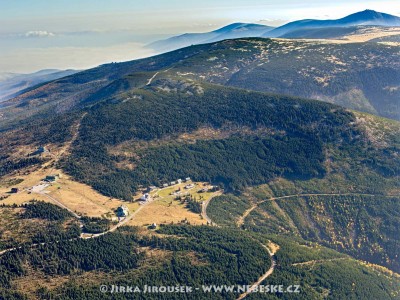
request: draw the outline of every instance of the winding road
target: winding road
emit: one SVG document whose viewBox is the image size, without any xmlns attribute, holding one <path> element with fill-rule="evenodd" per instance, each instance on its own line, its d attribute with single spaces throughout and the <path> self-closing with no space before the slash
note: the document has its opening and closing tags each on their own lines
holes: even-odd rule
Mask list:
<svg viewBox="0 0 400 300">
<path fill-rule="evenodd" d="M 89 239 L 98 237 L 104 235 L 108 233 L 113 232 L 118 228 L 126 224 L 136 215 L 143 209 L 143 207 L 147 206 L 151 201 L 147 201 L 147 202 L 141 205 L 137 210 L 132 213 L 127 217 L 120 222 L 115 225 L 108 230 L 104 232 L 96 234 L 86 235 L 82 234 L 81 237 L 81 238 L 85 239 Z"/>
<path fill-rule="evenodd" d="M 208 224 L 215 226 L 219 226 L 214 222 L 213 222 L 209 216 L 207 214 L 207 208 L 211 200 L 215 197 L 222 194 L 222 192 L 216 192 L 207 200 L 202 202 L 202 209 L 201 216 L 206 220 Z"/>
<path fill-rule="evenodd" d="M 250 213 L 260 205 L 268 201 L 272 201 L 296 197 L 318 196 L 378 196 L 373 194 L 353 193 L 313 193 L 315 194 L 309 193 L 305 193 L 303 194 L 295 194 L 277 197 L 272 197 L 265 200 L 263 200 L 254 204 L 242 214 L 236 223 L 237 227 L 241 227 L 243 225 L 246 218 Z M 387 196 L 382 195 L 378 195 L 380 196 L 385 197 Z"/>
<path fill-rule="evenodd" d="M 318 260 L 314 260 L 303 262 L 297 263 L 293 263 L 292 266 L 298 266 L 313 265 L 319 263 L 327 262 L 332 261 L 348 260 L 351 258 L 345 257 L 341 257 L 337 258 L 325 259 Z"/>
<path fill-rule="evenodd" d="M 245 218 L 255 209 L 261 204 L 265 202 L 270 201 L 295 197 L 308 196 L 344 196 L 348 195 L 369 196 L 377 196 L 372 194 L 350 193 L 325 193 L 323 194 L 301 194 L 289 195 L 278 197 L 273 197 L 262 201 L 255 204 L 245 211 L 239 219 L 236 224 L 240 228 L 244 223 Z M 275 253 L 279 248 L 279 246 L 275 244 L 276 247 L 271 247 L 271 249 L 276 249 L 271 251 L 266 245 L 262 245 L 268 252 L 271 258 L 271 267 L 254 283 L 252 285 L 247 291 L 239 296 L 236 300 L 241 300 L 247 297 L 251 293 L 266 279 L 271 275 L 272 275 L 274 271 L 276 266 Z M 293 264 L 293 266 L 297 266 L 310 264 L 320 262 L 317 260 L 313 261 L 306 262 Z M 347 258 L 336 258 L 331 260 L 341 260 Z"/>
<path fill-rule="evenodd" d="M 151 83 L 159 73 L 160 72 L 156 72 L 148 81 L 146 85 L 147 85 L 147 86 L 151 84 Z"/>
<path fill-rule="evenodd" d="M 237 299 L 237 300 L 241 300 L 243 299 L 251 293 L 266 279 L 273 273 L 276 266 L 276 261 L 274 255 L 274 254 L 267 246 L 263 245 L 262 245 L 267 251 L 269 254 L 271 258 L 271 266 L 267 271 L 267 272 L 262 275 L 256 282 L 252 284 L 250 288 L 245 292 L 240 295 Z"/>
<path fill-rule="evenodd" d="M 261 244 L 266 250 L 268 253 L 270 257 L 271 261 L 271 265 L 269 269 L 261 276 L 260 276 L 256 282 L 254 282 L 248 290 L 240 295 L 237 299 L 237 300 L 241 300 L 248 296 L 251 293 L 266 279 L 273 273 L 277 263 L 276 264 L 275 256 L 274 256 L 276 251 L 279 250 L 279 246 L 275 244 L 274 244 L 270 241 L 272 251 L 265 245 Z M 201 214 L 204 219 L 207 220 L 208 224 L 215 226 L 219 226 L 207 215 L 207 208 L 211 200 L 216 196 L 221 194 L 221 192 L 218 192 L 213 195 L 206 201 L 203 202 L 202 207 L 202 212 Z M 250 213 L 249 211 L 248 214 Z"/>
</svg>

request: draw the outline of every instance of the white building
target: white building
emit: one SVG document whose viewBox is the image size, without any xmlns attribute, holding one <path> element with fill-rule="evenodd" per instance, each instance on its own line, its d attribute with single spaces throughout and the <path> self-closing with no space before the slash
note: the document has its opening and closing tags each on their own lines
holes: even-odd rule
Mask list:
<svg viewBox="0 0 400 300">
<path fill-rule="evenodd" d="M 129 210 L 127 206 L 123 205 L 117 208 L 117 216 L 120 217 L 125 217 L 129 215 Z"/>
<path fill-rule="evenodd" d="M 155 186 L 149 186 L 147 190 L 149 192 L 156 190 L 158 188 Z"/>
<path fill-rule="evenodd" d="M 150 200 L 150 194 L 148 193 L 146 193 L 142 195 L 140 199 L 142 201 L 146 201 Z"/>
</svg>

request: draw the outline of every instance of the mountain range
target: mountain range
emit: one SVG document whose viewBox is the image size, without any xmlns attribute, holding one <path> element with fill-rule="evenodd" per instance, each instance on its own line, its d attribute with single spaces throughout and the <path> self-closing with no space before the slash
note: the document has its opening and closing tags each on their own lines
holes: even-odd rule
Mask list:
<svg viewBox="0 0 400 300">
<path fill-rule="evenodd" d="M 266 33 L 273 29 L 274 27 L 267 26 L 258 24 L 240 23 L 234 23 L 216 30 L 205 33 L 188 33 L 177 36 L 172 37 L 164 40 L 154 42 L 146 46 L 161 52 L 165 52 L 192 45 L 209 43 L 219 41 L 226 39 L 242 38 L 247 37 L 256 37 L 261 36 Z"/>
<path fill-rule="evenodd" d="M 263 39 L 259 38 L 230 40 L 189 47 L 149 58 L 129 62 L 108 64 L 84 71 L 47 83 L 0 104 L 0 111 L 3 117 L 0 122 L 3 124 L 17 120 L 23 121 L 36 115 L 60 113 L 71 111 L 87 103 L 100 101 L 128 91 L 132 88 L 145 83 L 153 77 L 157 78 L 161 74 L 192 80 L 264 92 L 304 97 L 334 103 L 349 108 L 399 120 L 398 100 L 400 91 L 398 88 L 400 72 L 397 57 L 397 47 L 378 43 L 346 43 L 340 44 L 327 42 Z"/>
<path fill-rule="evenodd" d="M 254 37 L 270 37 L 291 38 L 295 39 L 299 38 L 322 39 L 340 39 L 347 35 L 354 34 L 363 34 L 372 32 L 385 30 L 385 27 L 392 26 L 400 26 L 400 18 L 395 16 L 370 10 L 365 10 L 337 20 L 301 20 L 289 23 L 276 28 L 259 24 L 241 23 L 234 23 L 211 32 L 203 33 L 189 33 L 154 42 L 146 46 L 160 52 L 164 52 L 173 50 L 196 44 L 200 44 L 211 43 L 227 39 Z M 48 70 L 43 70 L 30 74 L 4 73 L 0 73 L 0 102 L 13 98 L 38 85 L 79 72 L 75 70 L 60 70 L 50 69 Z M 397 34 L 389 36 L 383 35 L 382 38 L 371 39 L 375 41 L 396 41 Z M 303 95 L 307 97 L 310 95 Z"/>
<path fill-rule="evenodd" d="M 341 38 L 346 35 L 353 33 L 362 28 L 391 27 L 395 27 L 400 26 L 400 18 L 396 16 L 371 10 L 366 10 L 352 14 L 340 19 L 332 20 L 318 20 L 310 19 L 294 21 L 275 28 L 257 24 L 237 23 L 231 24 L 214 31 L 205 33 L 188 33 L 151 43 L 147 47 L 151 48 L 159 52 L 164 52 L 192 45 L 199 44 L 209 43 L 226 39 L 238 38 L 255 37 L 294 38 L 312 38 L 316 39 L 323 38 Z"/>
</svg>

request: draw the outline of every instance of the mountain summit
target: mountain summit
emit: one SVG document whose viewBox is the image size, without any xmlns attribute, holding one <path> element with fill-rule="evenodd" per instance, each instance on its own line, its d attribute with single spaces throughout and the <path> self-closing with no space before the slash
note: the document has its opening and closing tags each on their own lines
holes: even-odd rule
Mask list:
<svg viewBox="0 0 400 300">
<path fill-rule="evenodd" d="M 307 19 L 291 22 L 267 32 L 262 36 L 267 37 L 280 37 L 294 31 L 306 29 L 322 28 L 333 27 L 345 27 L 365 25 L 382 26 L 400 26 L 400 19 L 399 17 L 384 13 L 373 11 L 375 10 L 366 10 L 352 14 L 340 19 L 330 20 L 321 20 Z"/>
<path fill-rule="evenodd" d="M 391 26 L 400 26 L 400 18 L 396 16 L 367 9 L 363 11 L 355 13 L 343 18 L 335 21 L 339 23 L 354 25 L 355 22 L 358 25 L 368 25 Z"/>
</svg>

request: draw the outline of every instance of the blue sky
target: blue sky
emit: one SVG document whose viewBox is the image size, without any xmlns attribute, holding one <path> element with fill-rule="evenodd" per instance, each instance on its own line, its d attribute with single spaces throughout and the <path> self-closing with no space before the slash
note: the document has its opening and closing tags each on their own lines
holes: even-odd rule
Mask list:
<svg viewBox="0 0 400 300">
<path fill-rule="evenodd" d="M 29 72 L 45 68 L 88 68 L 104 62 L 126 60 L 151 55 L 148 49 L 143 48 L 144 44 L 168 36 L 188 32 L 201 32 L 213 30 L 233 22 L 247 22 L 260 23 L 277 26 L 292 20 L 311 18 L 321 19 L 338 18 L 357 11 L 372 9 L 400 15 L 400 1 L 365 1 L 337 0 L 333 1 L 319 0 L 308 1 L 216 0 L 107 0 L 0 0 L 0 72 Z"/>
</svg>

